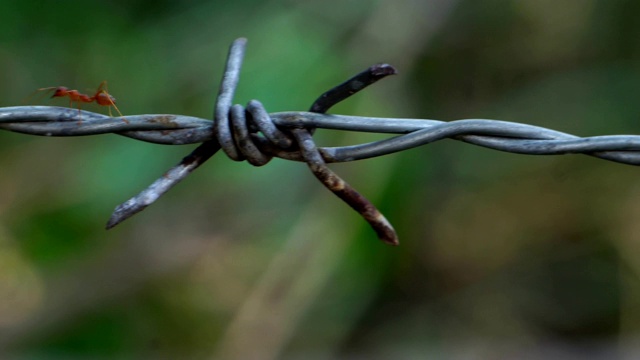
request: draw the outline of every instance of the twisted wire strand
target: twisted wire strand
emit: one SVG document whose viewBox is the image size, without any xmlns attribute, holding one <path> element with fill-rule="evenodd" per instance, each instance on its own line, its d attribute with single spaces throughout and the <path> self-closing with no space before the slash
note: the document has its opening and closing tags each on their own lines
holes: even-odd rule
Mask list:
<svg viewBox="0 0 640 360">
<path fill-rule="evenodd" d="M 446 122 L 427 119 L 405 119 L 323 114 L 307 112 L 279 112 L 267 114 L 277 129 L 310 128 L 392 134 L 406 134 L 397 137 L 358 145 L 339 147 L 320 147 L 319 150 L 327 163 L 353 161 L 390 154 L 444 139 L 451 138 L 491 149 L 520 154 L 538 155 L 583 154 L 630 165 L 640 165 L 640 135 L 614 135 L 582 137 L 538 126 L 490 119 L 465 119 Z M 188 116 L 162 114 L 126 115 L 129 124 L 118 118 L 82 110 L 50 106 L 0 107 L 0 129 L 31 135 L 46 136 L 83 136 L 113 133 L 138 140 L 157 144 L 180 145 L 200 143 L 214 139 L 211 120 Z M 304 161 L 298 151 L 282 151 L 280 147 L 260 141 L 263 153 L 289 160 Z M 257 100 L 252 100 L 247 107 L 256 106 Z"/>
<path fill-rule="evenodd" d="M 449 138 L 492 149 L 519 154 L 548 155 L 579 153 L 630 165 L 640 165 L 640 135 L 618 135 L 581 137 L 537 126 L 497 120 L 481 119 L 467 119 L 444 122 L 439 120 L 382 118 L 325 114 L 332 106 L 381 79 L 397 72 L 394 68 L 385 64 L 375 65 L 323 94 L 313 104 L 309 112 L 281 112 L 269 114 L 259 101 L 251 100 L 246 107 L 232 104 L 246 47 L 246 39 L 238 39 L 231 45 L 224 74 L 216 101 L 213 121 L 190 116 L 163 114 L 129 115 L 122 117 L 113 117 L 77 109 L 47 106 L 24 106 L 0 108 L 0 129 L 32 135 L 49 136 L 82 136 L 112 133 L 146 142 L 171 145 L 200 144 L 195 150 L 139 194 L 116 207 L 106 227 L 112 227 L 146 208 L 221 149 L 230 158 L 237 161 L 246 160 L 254 166 L 266 165 L 273 157 L 306 162 L 314 175 L 330 190 L 362 215 L 384 242 L 397 245 L 397 236 L 391 225 L 375 206 L 327 167 L 327 163 L 352 161 L 386 155 Z M 315 129 L 321 129 L 400 134 L 383 140 L 343 147 L 317 147 L 312 136 Z"/>
</svg>

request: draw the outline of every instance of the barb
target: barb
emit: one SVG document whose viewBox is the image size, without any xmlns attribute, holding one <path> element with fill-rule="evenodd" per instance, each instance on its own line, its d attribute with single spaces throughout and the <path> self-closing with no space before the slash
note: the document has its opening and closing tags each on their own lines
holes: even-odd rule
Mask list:
<svg viewBox="0 0 640 360">
<path fill-rule="evenodd" d="M 246 160 L 254 166 L 263 166 L 274 157 L 307 163 L 313 174 L 330 190 L 363 216 L 384 242 L 397 245 L 397 236 L 387 219 L 365 198 L 326 166 L 327 163 L 352 161 L 386 155 L 449 138 L 492 149 L 514 153 L 536 155 L 552 155 L 579 153 L 630 165 L 640 165 L 640 135 L 618 135 L 581 137 L 541 127 L 504 121 L 483 119 L 468 119 L 445 122 L 436 120 L 381 118 L 324 114 L 329 108 L 380 79 L 396 73 L 394 68 L 385 64 L 376 65 L 320 96 L 313 104 L 310 112 L 282 112 L 269 114 L 259 101 L 251 100 L 245 109 L 239 105 L 231 106 L 246 46 L 246 39 L 238 39 L 232 44 L 216 104 L 213 121 L 189 116 L 160 114 L 130 115 L 126 117 L 113 117 L 76 109 L 46 106 L 25 106 L 0 108 L 0 129 L 32 135 L 49 136 L 82 136 L 112 133 L 146 142 L 171 145 L 200 144 L 195 150 L 146 189 L 117 207 L 106 225 L 108 229 L 146 208 L 221 149 L 232 159 L 238 161 Z M 394 134 L 400 134 L 380 141 L 341 147 L 317 147 L 312 136 L 315 129 L 326 129 Z"/>
<path fill-rule="evenodd" d="M 306 129 L 295 129 L 291 131 L 299 146 L 301 154 L 312 172 L 323 185 L 359 213 L 371 226 L 383 242 L 392 245 L 398 245 L 399 241 L 393 227 L 380 211 L 367 199 L 358 192 L 350 185 L 327 167 L 323 158 L 312 139 L 313 129 Z M 385 77 L 397 73 L 396 69 L 387 64 L 379 64 L 373 66 L 325 93 L 316 100 L 311 107 L 311 112 L 326 113 L 331 107 L 359 91 Z"/>
</svg>

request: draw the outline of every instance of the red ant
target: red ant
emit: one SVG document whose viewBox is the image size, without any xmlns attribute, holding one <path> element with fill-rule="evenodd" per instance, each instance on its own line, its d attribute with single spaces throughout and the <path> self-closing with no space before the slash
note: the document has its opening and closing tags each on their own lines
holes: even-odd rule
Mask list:
<svg viewBox="0 0 640 360">
<path fill-rule="evenodd" d="M 73 102 L 77 102 L 79 112 L 81 103 L 90 103 L 95 101 L 98 105 L 105 106 L 109 106 L 109 116 L 112 116 L 111 107 L 113 106 L 121 117 L 126 121 L 115 103 L 116 99 L 106 91 L 107 86 L 107 82 L 103 81 L 99 86 L 97 90 L 93 96 L 81 93 L 77 90 L 70 90 L 64 86 L 41 88 L 36 91 L 46 91 L 55 90 L 51 98 L 68 96 L 70 100 L 70 105 L 71 107 Z"/>
</svg>

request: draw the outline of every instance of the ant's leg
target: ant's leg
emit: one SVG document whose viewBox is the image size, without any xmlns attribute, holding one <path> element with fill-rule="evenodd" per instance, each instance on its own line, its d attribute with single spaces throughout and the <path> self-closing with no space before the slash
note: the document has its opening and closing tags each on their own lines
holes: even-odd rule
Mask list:
<svg viewBox="0 0 640 360">
<path fill-rule="evenodd" d="M 108 102 L 109 108 L 109 112 L 110 116 L 112 116 L 111 107 L 113 107 L 124 121 L 128 123 L 128 121 L 126 120 L 121 112 L 115 103 L 114 99 L 110 96 L 107 90 L 105 89 L 106 90 L 101 90 L 103 94 L 105 94 Z M 102 104 L 105 105 L 107 104 Z"/>
<path fill-rule="evenodd" d="M 111 107 L 112 105 L 114 107 L 119 115 L 125 123 L 129 123 L 129 122 L 123 115 L 113 101 L 112 103 L 111 101 L 111 105 L 109 108 L 110 114 L 111 112 Z"/>
<path fill-rule="evenodd" d="M 105 80 L 101 82 L 97 90 L 96 89 L 96 94 L 97 94 L 103 91 L 103 89 L 104 87 L 104 91 L 107 91 L 108 93 L 107 82 L 106 80 Z"/>
<path fill-rule="evenodd" d="M 82 104 L 79 100 L 78 102 L 78 116 L 79 122 L 82 122 L 81 108 L 81 104 Z"/>
</svg>

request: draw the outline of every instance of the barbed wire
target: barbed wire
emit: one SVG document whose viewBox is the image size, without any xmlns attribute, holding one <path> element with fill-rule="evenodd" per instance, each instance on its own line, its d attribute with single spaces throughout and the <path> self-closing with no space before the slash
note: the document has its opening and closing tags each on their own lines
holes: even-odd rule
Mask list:
<svg viewBox="0 0 640 360">
<path fill-rule="evenodd" d="M 352 161 L 386 155 L 449 138 L 492 149 L 519 154 L 548 155 L 579 153 L 630 165 L 640 165 L 640 135 L 618 135 L 581 137 L 537 126 L 489 119 L 465 119 L 446 122 L 436 120 L 383 118 L 324 114 L 334 105 L 386 76 L 396 74 L 396 69 L 386 64 L 375 65 L 325 93 L 314 102 L 309 112 L 281 112 L 269 114 L 258 100 L 251 100 L 245 108 L 239 105 L 231 105 L 238 82 L 247 39 L 240 38 L 231 45 L 224 74 L 216 102 L 213 121 L 189 116 L 160 114 L 132 115 L 113 117 L 77 109 L 48 106 L 21 106 L 0 108 L 0 129 L 32 135 L 49 136 L 83 136 L 113 133 L 145 142 L 173 145 L 200 144 L 195 150 L 139 194 L 117 206 L 107 224 L 107 229 L 111 228 L 149 206 L 218 151 L 222 149 L 229 158 L 238 161 L 246 160 L 254 166 L 263 166 L 274 157 L 307 163 L 313 174 L 330 190 L 363 216 L 383 242 L 398 245 L 397 235 L 392 226 L 373 204 L 327 167 L 327 163 Z M 315 129 L 326 129 L 393 134 L 401 134 L 387 139 L 357 145 L 337 147 L 317 147 L 312 136 Z"/>
</svg>

